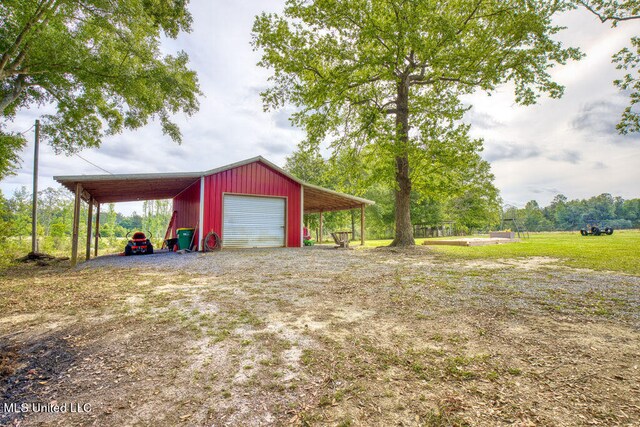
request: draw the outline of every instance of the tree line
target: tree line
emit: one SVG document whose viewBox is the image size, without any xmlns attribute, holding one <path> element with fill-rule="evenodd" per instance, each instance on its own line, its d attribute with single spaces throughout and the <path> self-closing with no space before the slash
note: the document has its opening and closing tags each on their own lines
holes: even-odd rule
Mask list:
<svg viewBox="0 0 640 427">
<path fill-rule="evenodd" d="M 140 230 L 152 235 L 155 243 L 161 243 L 172 213 L 172 200 L 143 201 L 142 213 L 133 212 L 129 216 L 116 212 L 114 204 L 103 205 L 100 214 L 100 246 L 104 248 L 120 244 L 127 233 Z M 53 188 L 49 187 L 38 192 L 38 217 L 37 232 L 41 251 L 57 252 L 69 248 L 73 227 L 73 195 L 64 188 Z M 32 193 L 24 186 L 14 192 L 11 197 L 6 198 L 0 192 L 0 241 L 6 245 L 15 245 L 17 249 L 31 240 Z M 80 219 L 80 242 L 86 241 L 87 205 L 82 203 Z"/>
<path fill-rule="evenodd" d="M 626 200 L 621 197 L 615 197 L 606 193 L 586 199 L 579 199 L 569 200 L 565 195 L 557 194 L 548 206 L 542 207 L 534 200 L 529 201 L 523 209 L 509 209 L 505 211 L 505 216 L 516 216 L 528 231 L 550 231 L 557 230 L 561 231 L 578 230 L 585 227 L 586 223 L 598 222 L 603 225 L 618 229 L 640 228 L 640 199 L 630 199 Z"/>
<path fill-rule="evenodd" d="M 533 199 L 522 208 L 504 205 L 487 164 L 480 159 L 477 163 L 483 167 L 475 169 L 484 172 L 469 175 L 457 181 L 455 186 L 438 187 L 433 185 L 426 188 L 411 190 L 410 209 L 413 230 L 437 228 L 452 222 L 452 231 L 459 236 L 513 227 L 502 223 L 504 218 L 516 218 L 520 227 L 530 231 L 565 231 L 582 229 L 588 221 L 597 221 L 617 229 L 640 228 L 640 199 L 625 199 L 606 193 L 586 199 L 569 200 L 565 195 L 558 194 L 548 206 L 543 207 Z M 326 159 L 316 150 L 306 150 L 302 145 L 288 159 L 284 169 L 306 182 L 373 200 L 375 204 L 366 208 L 366 232 L 369 239 L 386 239 L 395 236 L 395 207 L 392 185 L 378 179 L 375 167 L 357 161 L 357 157 L 348 155 L 336 156 Z M 352 231 L 354 239 L 359 238 L 359 211 L 324 213 L 324 231 Z M 319 215 L 314 214 L 305 215 L 305 224 L 312 230 L 318 230 Z M 415 237 L 430 237 L 423 233 Z"/>
<path fill-rule="evenodd" d="M 503 218 L 516 218 L 521 226 L 531 232 L 578 230 L 593 221 L 618 229 L 640 228 L 640 198 L 626 199 L 606 193 L 586 199 L 569 199 L 563 194 L 557 194 L 548 206 L 542 206 L 535 200 L 531 200 L 522 208 L 502 206 L 496 187 L 488 186 L 482 191 L 466 190 L 452 196 L 422 195 L 413 191 L 411 198 L 411 212 L 414 226 L 439 227 L 452 220 L 455 234 L 466 234 L 501 229 Z M 116 212 L 114 204 L 104 205 L 100 214 L 100 248 L 117 247 L 129 232 L 141 230 L 152 235 L 155 244 L 161 244 L 172 212 L 172 200 L 143 201 L 142 212 L 126 215 Z M 64 188 L 47 188 L 38 192 L 38 234 L 41 250 L 53 252 L 65 251 L 69 248 L 73 224 L 73 196 Z M 0 192 L 0 244 L 26 248 L 30 241 L 32 194 L 23 186 L 6 199 Z M 367 227 L 366 232 L 369 239 L 393 238 L 395 231 L 393 190 L 376 183 L 358 194 L 377 203 L 366 208 Z M 325 231 L 352 231 L 355 239 L 359 237 L 359 212 L 353 211 L 324 213 Z M 344 191 L 345 185 L 339 183 L 330 163 L 323 160 L 302 177 L 308 182 Z M 305 223 L 311 231 L 313 239 L 317 239 L 318 215 L 305 215 Z M 86 239 L 87 206 L 82 205 L 80 221 L 80 242 Z M 295 173 L 296 162 L 301 160 L 295 156 L 290 157 L 286 168 Z"/>
</svg>

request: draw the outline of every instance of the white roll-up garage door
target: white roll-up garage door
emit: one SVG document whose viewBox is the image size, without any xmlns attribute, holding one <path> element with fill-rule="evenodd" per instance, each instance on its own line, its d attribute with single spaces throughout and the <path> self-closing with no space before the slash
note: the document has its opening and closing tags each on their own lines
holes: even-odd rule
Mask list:
<svg viewBox="0 0 640 427">
<path fill-rule="evenodd" d="M 275 247 L 285 246 L 285 198 L 236 195 L 224 195 L 223 214 L 223 247 L 232 248 Z"/>
</svg>

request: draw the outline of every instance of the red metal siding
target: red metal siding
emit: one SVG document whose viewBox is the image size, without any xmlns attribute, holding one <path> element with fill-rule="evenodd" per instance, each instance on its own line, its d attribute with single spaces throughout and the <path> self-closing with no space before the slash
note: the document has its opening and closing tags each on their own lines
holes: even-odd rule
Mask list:
<svg viewBox="0 0 640 427">
<path fill-rule="evenodd" d="M 173 208 L 177 213 L 173 234 L 175 235 L 175 229 L 180 228 L 195 228 L 199 219 L 200 193 L 200 180 L 198 180 L 173 199 Z"/>
<path fill-rule="evenodd" d="M 223 194 L 227 193 L 285 197 L 287 209 L 287 247 L 301 247 L 301 235 L 300 228 L 301 224 L 300 185 L 294 181 L 260 162 L 256 162 L 238 167 L 205 177 L 204 218 L 204 234 L 212 230 L 219 234 L 222 239 L 222 214 Z"/>
</svg>

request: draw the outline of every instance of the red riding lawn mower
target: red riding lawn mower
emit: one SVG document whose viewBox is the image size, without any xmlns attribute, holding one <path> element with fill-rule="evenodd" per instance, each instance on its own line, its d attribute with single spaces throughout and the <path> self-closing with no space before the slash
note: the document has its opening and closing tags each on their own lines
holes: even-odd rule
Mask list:
<svg viewBox="0 0 640 427">
<path fill-rule="evenodd" d="M 152 244 L 150 240 L 146 237 L 145 233 L 141 232 L 135 232 L 132 237 L 125 246 L 124 255 L 127 256 L 135 254 L 153 254 L 154 249 Z M 129 238 L 130 231 L 125 237 Z M 149 237 L 152 237 L 151 233 Z"/>
</svg>

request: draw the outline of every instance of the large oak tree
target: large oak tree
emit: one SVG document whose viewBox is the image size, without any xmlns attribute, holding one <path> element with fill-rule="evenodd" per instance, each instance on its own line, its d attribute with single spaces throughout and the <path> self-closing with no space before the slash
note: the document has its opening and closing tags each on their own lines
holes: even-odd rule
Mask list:
<svg viewBox="0 0 640 427">
<path fill-rule="evenodd" d="M 173 55 L 163 55 L 160 45 L 162 37 L 176 38 L 181 31 L 189 31 L 192 18 L 187 8 L 188 0 L 3 0 L 0 4 L 0 145 L 4 160 L 0 162 L 0 178 L 15 167 L 18 149 L 23 141 L 22 135 L 6 132 L 7 123 L 21 110 L 35 105 L 54 104 L 57 112 L 43 118 L 43 134 L 58 151 L 70 153 L 85 147 L 99 146 L 104 136 L 143 126 L 152 118 L 158 118 L 166 135 L 179 142 L 182 135 L 170 116 L 180 111 L 190 115 L 197 111 L 199 90 L 196 74 L 187 67 L 188 57 L 183 51 Z"/>
<path fill-rule="evenodd" d="M 457 156 L 458 151 L 481 146 L 469 140 L 466 127 L 458 124 L 465 110 L 458 100 L 461 95 L 481 90 L 490 92 L 502 83 L 513 82 L 516 102 L 532 105 L 543 92 L 552 97 L 562 96 L 563 88 L 552 80 L 548 72 L 551 67 L 582 56 L 577 49 L 563 47 L 551 37 L 561 30 L 550 21 L 556 12 L 571 6 L 550 0 L 288 0 L 283 14 L 262 14 L 256 18 L 253 29 L 254 48 L 263 50 L 261 65 L 272 70 L 271 87 L 262 93 L 266 108 L 278 108 L 289 102 L 299 109 L 291 120 L 306 130 L 310 143 L 330 142 L 334 150 L 350 145 L 370 154 L 393 169 L 395 177 L 395 238 L 392 245 L 414 245 L 410 211 L 411 186 L 427 175 L 433 178 L 431 165 L 436 165 L 445 178 L 449 169 L 457 169 L 455 163 L 474 156 Z"/>
</svg>

